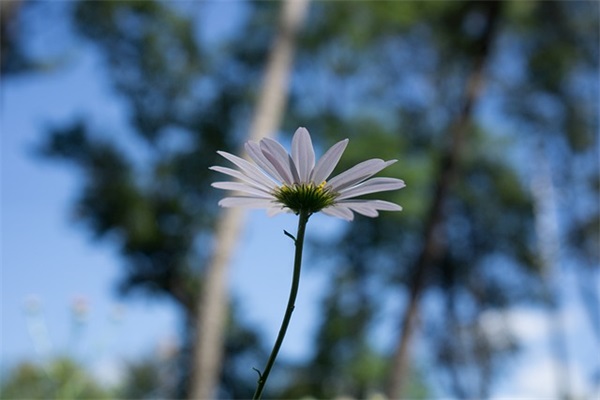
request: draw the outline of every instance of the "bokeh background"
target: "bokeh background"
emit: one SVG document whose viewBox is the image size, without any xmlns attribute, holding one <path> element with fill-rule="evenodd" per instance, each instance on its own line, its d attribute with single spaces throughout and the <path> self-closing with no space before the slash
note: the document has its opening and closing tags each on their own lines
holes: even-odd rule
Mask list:
<svg viewBox="0 0 600 400">
<path fill-rule="evenodd" d="M 262 368 L 280 325 L 291 280 L 293 244 L 282 232 L 296 227 L 293 214 L 269 218 L 261 210 L 237 214 L 229 248 L 215 242 L 215 232 L 222 230 L 224 212 L 215 205 L 223 194 L 209 186 L 218 176 L 207 167 L 226 164 L 215 150 L 237 151 L 250 136 L 274 136 L 287 146 L 297 126 L 308 127 L 319 155 L 337 140 L 351 139 L 338 171 L 368 158 L 399 159 L 385 174 L 405 179 L 407 188 L 384 196 L 405 208 L 373 219 L 360 216 L 350 223 L 315 214 L 308 226 L 308 247 L 296 310 L 265 395 L 274 398 L 593 398 L 600 395 L 599 104 L 599 3 L 594 1 L 451 1 L 256 2 L 166 1 L 49 2 L 1 1 L 2 261 L 1 398 L 187 398 L 198 391 L 197 347 L 209 324 L 198 304 L 222 311 L 223 326 L 219 326 L 215 370 L 201 373 L 211 398 L 251 398 L 257 376 L 252 367 Z M 221 252 L 227 262 L 216 266 L 214 252 Z M 207 288 L 226 290 L 207 299 Z M 272 128 L 256 129 L 265 118 Z M 214 281 L 215 267 L 226 278 Z"/>
</svg>

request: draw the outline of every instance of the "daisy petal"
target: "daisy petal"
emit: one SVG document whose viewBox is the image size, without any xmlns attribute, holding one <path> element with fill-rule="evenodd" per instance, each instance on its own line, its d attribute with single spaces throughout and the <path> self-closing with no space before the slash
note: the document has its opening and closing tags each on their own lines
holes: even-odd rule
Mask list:
<svg viewBox="0 0 600 400">
<path fill-rule="evenodd" d="M 339 204 L 363 215 L 370 217 L 374 217 L 378 216 L 378 210 L 389 211 L 401 211 L 402 207 L 396 204 L 390 202 L 379 200 L 348 200 L 342 201 Z"/>
<path fill-rule="evenodd" d="M 335 144 L 320 158 L 313 170 L 310 177 L 311 181 L 318 185 L 327 179 L 337 165 L 349 141 L 347 138 Z"/>
<path fill-rule="evenodd" d="M 300 126 L 295 133 L 292 140 L 292 159 L 298 171 L 299 183 L 308 183 L 310 178 L 310 174 L 315 165 L 315 155 L 311 139 L 308 131 L 304 128 Z"/>
<path fill-rule="evenodd" d="M 302 126 L 295 131 L 289 154 L 281 144 L 272 139 L 266 138 L 258 142 L 249 141 L 245 145 L 250 161 L 222 151 L 217 152 L 233 163 L 238 169 L 216 166 L 210 167 L 210 169 L 237 179 L 226 182 L 216 182 L 211 185 L 215 188 L 239 192 L 221 200 L 218 205 L 225 207 L 264 208 L 270 216 L 280 213 L 306 211 L 313 213 L 321 211 L 325 214 L 350 221 L 354 220 L 354 213 L 372 217 L 377 217 L 380 211 L 399 211 L 403 208 L 396 204 L 382 200 L 356 199 L 356 197 L 367 194 L 400 189 L 406 186 L 402 180 L 394 178 L 372 178 L 375 174 L 397 161 L 394 160 L 371 159 L 358 164 L 327 181 L 338 163 L 348 144 L 348 139 L 335 143 L 316 163 L 314 149 L 309 132 Z"/>
<path fill-rule="evenodd" d="M 380 200 L 362 200 L 359 199 L 355 200 L 343 200 L 338 203 L 344 206 L 351 208 L 358 205 L 359 206 L 366 205 L 377 210 L 386 211 L 401 211 L 402 207 L 399 205 L 391 202 Z"/>
<path fill-rule="evenodd" d="M 397 160 L 384 161 L 380 159 L 371 159 L 360 163 L 331 179 L 328 186 L 335 192 L 338 192 L 357 183 L 359 183 L 365 180 L 388 166 L 396 162 Z"/>
<path fill-rule="evenodd" d="M 274 207 L 268 208 L 266 211 L 268 216 L 271 217 L 279 214 L 291 212 L 290 210 L 282 206 L 276 206 Z"/>
<path fill-rule="evenodd" d="M 377 210 L 364 204 L 362 205 L 348 205 L 348 208 L 353 211 L 363 215 L 369 217 L 373 218 L 378 216 L 379 214 Z"/>
<path fill-rule="evenodd" d="M 269 175 L 274 179 L 279 182 L 284 182 L 283 178 L 277 171 L 273 166 L 271 162 L 265 157 L 260 148 L 259 142 L 248 141 L 245 145 L 245 149 L 250 157 L 265 173 Z"/>
<path fill-rule="evenodd" d="M 219 189 L 237 191 L 253 195 L 262 198 L 273 199 L 272 194 L 263 190 L 259 189 L 254 186 L 251 186 L 244 183 L 234 182 L 215 182 L 210 185 Z"/>
<path fill-rule="evenodd" d="M 354 216 L 351 210 L 345 207 L 337 205 L 329 207 L 328 207 L 321 210 L 321 213 L 322 212 L 327 215 L 344 219 L 348 221 L 352 221 L 354 218 Z"/>
<path fill-rule="evenodd" d="M 295 182 L 294 177 L 297 173 L 296 168 L 288 153 L 286 151 L 277 141 L 267 138 L 260 141 L 260 149 L 265 157 L 273 166 L 282 178 L 284 183 L 291 185 Z M 294 170 L 295 174 L 291 171 Z"/>
<path fill-rule="evenodd" d="M 340 191 L 340 196 L 336 199 L 341 200 L 366 194 L 378 192 L 396 190 L 405 187 L 404 181 L 394 178 L 372 178 L 357 185 Z"/>
<path fill-rule="evenodd" d="M 266 186 L 272 186 L 272 183 L 264 174 L 258 167 L 247 161 L 241 158 L 229 153 L 222 151 L 217 151 L 218 154 L 227 159 L 237 166 L 243 174 L 256 181 L 262 183 Z"/>
<path fill-rule="evenodd" d="M 275 189 L 275 184 L 267 179 L 265 178 L 259 182 L 253 179 L 247 175 L 239 171 L 230 168 L 217 166 L 215 166 L 208 168 L 210 169 L 236 178 L 251 185 L 261 189 L 269 192 Z"/>
<path fill-rule="evenodd" d="M 254 208 L 269 208 L 273 207 L 273 201 L 268 199 L 261 199 L 253 197 L 226 197 L 219 201 L 219 206 L 224 207 L 231 207 Z"/>
</svg>

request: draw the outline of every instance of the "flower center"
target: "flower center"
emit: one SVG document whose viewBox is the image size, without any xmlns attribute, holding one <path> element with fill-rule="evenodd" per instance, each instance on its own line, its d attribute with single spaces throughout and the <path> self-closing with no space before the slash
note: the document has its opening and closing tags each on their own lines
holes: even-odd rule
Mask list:
<svg viewBox="0 0 600 400">
<path fill-rule="evenodd" d="M 310 213 L 314 213 L 334 204 L 335 198 L 339 195 L 324 187 L 326 183 L 324 180 L 318 187 L 313 183 L 297 183 L 290 186 L 284 185 L 275 190 L 273 194 L 277 201 L 298 214 L 302 209 Z"/>
</svg>

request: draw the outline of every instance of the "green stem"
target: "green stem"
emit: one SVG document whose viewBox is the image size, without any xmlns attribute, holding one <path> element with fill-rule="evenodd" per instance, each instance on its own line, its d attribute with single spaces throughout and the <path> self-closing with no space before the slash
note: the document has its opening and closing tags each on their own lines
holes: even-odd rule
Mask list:
<svg viewBox="0 0 600 400">
<path fill-rule="evenodd" d="M 311 214 L 308 211 L 300 210 L 299 217 L 297 234 L 294 240 L 295 244 L 295 252 L 293 278 L 288 302 L 285 314 L 275 343 L 263 373 L 259 375 L 258 385 L 252 400 L 257 400 L 261 398 L 263 390 L 284 338 L 295 306 L 295 301 L 297 294 L 299 285 L 303 247 L 306 225 Z"/>
</svg>

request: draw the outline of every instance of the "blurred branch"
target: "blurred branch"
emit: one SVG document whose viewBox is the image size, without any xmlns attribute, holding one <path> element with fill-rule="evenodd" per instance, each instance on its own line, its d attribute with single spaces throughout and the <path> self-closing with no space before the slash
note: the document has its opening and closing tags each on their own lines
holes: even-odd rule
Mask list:
<svg viewBox="0 0 600 400">
<path fill-rule="evenodd" d="M 214 397 L 218 381 L 223 351 L 224 325 L 227 308 L 226 283 L 227 268 L 236 246 L 243 226 L 244 214 L 240 208 L 228 208 L 223 211 L 215 229 L 215 246 L 212 260 L 207 267 L 199 302 L 197 321 L 197 335 L 194 353 L 194 368 L 191 380 L 192 384 L 190 399 L 205 399 Z M 308 0 L 290 1 L 282 3 L 279 32 L 268 59 L 261 91 L 259 95 L 257 107 L 249 132 L 248 139 L 253 140 L 274 135 L 280 124 L 286 103 L 288 84 L 295 48 L 295 38 L 308 7 Z"/>
<path fill-rule="evenodd" d="M 444 223 L 443 206 L 458 175 L 458 168 L 465 139 L 465 135 L 471 118 L 473 109 L 480 95 L 484 82 L 484 72 L 492 44 L 495 38 L 502 8 L 501 1 L 486 2 L 485 26 L 479 41 L 479 47 L 476 51 L 473 69 L 466 82 L 463 105 L 461 110 L 450 130 L 450 143 L 445 153 L 435 190 L 433 202 L 428 213 L 428 217 L 423 237 L 423 247 L 414 267 L 408 303 L 404 316 L 401 331 L 392 363 L 387 392 L 388 398 L 401 398 L 408 371 L 409 347 L 413 334 L 416 328 L 421 296 L 425 290 L 427 278 L 430 272 L 432 265 L 442 252 L 441 231 Z"/>
</svg>

